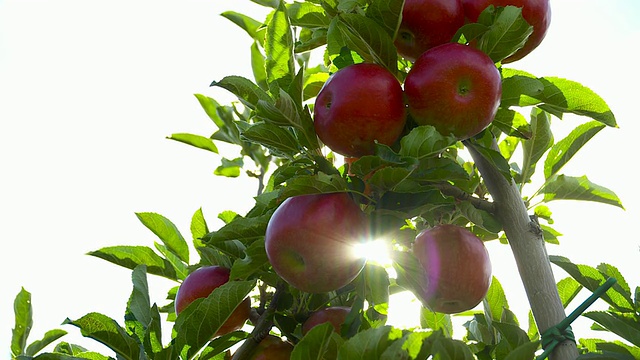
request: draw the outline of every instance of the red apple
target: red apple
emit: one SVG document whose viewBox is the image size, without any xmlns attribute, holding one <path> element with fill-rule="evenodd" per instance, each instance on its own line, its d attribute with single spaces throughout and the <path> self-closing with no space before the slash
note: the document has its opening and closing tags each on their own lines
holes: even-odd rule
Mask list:
<svg viewBox="0 0 640 360">
<path fill-rule="evenodd" d="M 315 293 L 334 291 L 350 283 L 362 270 L 365 260 L 354 252 L 354 246 L 367 239 L 368 229 L 368 221 L 366 216 L 347 193 L 330 193 L 295 196 L 285 200 L 273 214 L 267 226 L 265 238 L 265 247 L 268 258 L 275 272 L 292 286 L 304 292 Z"/>
<path fill-rule="evenodd" d="M 348 157 L 357 157 L 374 154 L 376 141 L 382 144 L 391 145 L 399 138 L 404 128 L 406 118 L 406 114 L 402 88 L 399 81 L 386 69 L 380 65 L 368 63 L 362 63 L 348 66 L 336 72 L 329 78 L 320 91 L 315 101 L 314 112 L 314 126 L 319 139 L 333 151 Z"/>
<path fill-rule="evenodd" d="M 460 27 L 464 25 L 465 17 L 464 11 L 461 0 L 406 0 L 402 12 L 402 20 L 398 30 L 398 34 L 395 40 L 395 45 L 399 54 L 405 58 L 413 62 L 425 51 L 439 45 L 450 42 Z"/>
<path fill-rule="evenodd" d="M 332 306 L 313 312 L 306 321 L 302 324 L 302 334 L 304 335 L 310 331 L 313 327 L 327 322 L 331 323 L 335 331 L 340 335 L 341 327 L 352 308 L 343 306 Z"/>
<path fill-rule="evenodd" d="M 290 342 L 281 340 L 279 337 L 272 335 L 267 335 L 258 345 L 250 359 L 251 360 L 289 360 L 294 347 Z"/>
<path fill-rule="evenodd" d="M 532 52 L 543 40 L 549 27 L 551 19 L 551 9 L 549 0 L 462 0 L 465 14 L 467 21 L 476 22 L 481 12 L 485 10 L 490 5 L 505 7 L 510 5 L 522 8 L 522 16 L 533 28 L 533 32 L 525 43 L 524 47 L 502 61 L 504 63 L 509 63 L 520 59 Z"/>
<path fill-rule="evenodd" d="M 226 268 L 218 266 L 206 266 L 197 269 L 189 274 L 184 280 L 180 286 L 175 299 L 175 308 L 176 314 L 180 313 L 190 304 L 195 300 L 199 298 L 206 298 L 215 289 L 229 281 L 230 270 Z M 249 317 L 251 304 L 249 298 L 245 298 L 237 307 L 226 321 L 215 334 L 216 337 L 226 334 L 239 329 L 243 326 Z"/>
<path fill-rule="evenodd" d="M 410 114 L 418 125 L 431 125 L 444 135 L 452 134 L 461 140 L 474 136 L 488 126 L 494 119 L 500 102 L 502 90 L 501 76 L 493 62 L 486 54 L 474 48 L 456 43 L 448 43 L 428 50 L 419 57 L 407 75 L 404 86 Z"/>
<path fill-rule="evenodd" d="M 492 269 L 488 252 L 481 240 L 467 229 L 455 225 L 445 224 L 424 230 L 418 234 L 413 245 L 413 252 L 424 270 L 425 276 L 425 283 L 420 294 L 417 294 L 430 309 L 437 312 L 452 314 L 472 309 L 482 301 L 488 290 L 492 277 Z"/>
</svg>

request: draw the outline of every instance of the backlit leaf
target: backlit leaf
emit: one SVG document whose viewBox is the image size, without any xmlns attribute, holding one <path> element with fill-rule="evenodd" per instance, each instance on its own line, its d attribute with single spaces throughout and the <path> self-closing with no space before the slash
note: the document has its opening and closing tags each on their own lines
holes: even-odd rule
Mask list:
<svg viewBox="0 0 640 360">
<path fill-rule="evenodd" d="M 547 202 L 554 200 L 577 200 L 598 202 L 616 206 L 624 209 L 620 199 L 614 192 L 602 186 L 592 183 L 586 176 L 578 177 L 574 177 L 563 175 L 559 175 L 545 185 L 541 192 L 544 193 L 544 201 Z"/>
<path fill-rule="evenodd" d="M 214 142 L 210 138 L 199 135 L 190 134 L 186 133 L 175 133 L 168 137 L 169 139 L 184 143 L 201 149 L 210 151 L 218 154 L 218 150 Z"/>
<path fill-rule="evenodd" d="M 189 249 L 187 243 L 175 225 L 170 220 L 159 214 L 146 212 L 135 213 L 139 220 L 161 240 L 170 251 L 179 257 L 179 259 L 187 263 L 189 262 Z"/>
<path fill-rule="evenodd" d="M 544 173 L 546 180 L 557 174 L 564 165 L 569 162 L 574 155 L 581 149 L 583 145 L 605 127 L 605 125 L 599 122 L 593 121 L 580 125 L 573 130 L 572 130 L 569 135 L 558 142 L 551 148 L 545 160 L 544 167 Z"/>
</svg>

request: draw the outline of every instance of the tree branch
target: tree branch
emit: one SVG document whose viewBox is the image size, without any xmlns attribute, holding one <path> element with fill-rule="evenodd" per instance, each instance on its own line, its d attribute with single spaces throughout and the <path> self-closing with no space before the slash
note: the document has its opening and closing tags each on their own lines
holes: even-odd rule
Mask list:
<svg viewBox="0 0 640 360">
<path fill-rule="evenodd" d="M 566 316 L 562 303 L 559 296 L 541 230 L 537 222 L 531 220 L 518 188 L 513 180 L 509 181 L 489 162 L 483 157 L 474 144 L 468 140 L 464 142 L 481 174 L 494 201 L 495 214 L 501 222 L 513 253 L 540 334 L 561 322 Z M 571 341 L 565 341 L 556 347 L 549 358 L 553 360 L 575 360 L 578 355 L 576 344 Z M 495 150 L 499 150 L 495 138 L 492 145 Z"/>
<path fill-rule="evenodd" d="M 455 186 L 451 185 L 447 183 L 438 183 L 433 185 L 445 195 L 453 196 L 455 198 L 464 201 L 469 201 L 475 208 L 486 211 L 493 214 L 495 212 L 495 208 L 494 204 L 490 201 L 476 197 L 462 190 Z"/>
</svg>

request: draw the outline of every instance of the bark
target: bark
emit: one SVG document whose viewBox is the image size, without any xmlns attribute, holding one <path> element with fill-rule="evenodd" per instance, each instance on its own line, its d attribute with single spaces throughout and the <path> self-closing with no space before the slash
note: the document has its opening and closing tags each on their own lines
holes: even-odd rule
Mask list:
<svg viewBox="0 0 640 360">
<path fill-rule="evenodd" d="M 530 217 L 517 186 L 513 180 L 509 181 L 470 144 L 466 144 L 468 149 L 476 164 L 493 199 L 495 208 L 495 214 L 501 222 L 511 248 L 540 334 L 561 322 L 566 316 L 564 309 L 559 296 L 541 230 L 536 219 Z M 576 344 L 571 341 L 565 341 L 556 347 L 548 358 L 552 360 L 575 360 L 578 355 Z M 497 145 L 494 139 L 493 148 L 497 150 Z"/>
</svg>

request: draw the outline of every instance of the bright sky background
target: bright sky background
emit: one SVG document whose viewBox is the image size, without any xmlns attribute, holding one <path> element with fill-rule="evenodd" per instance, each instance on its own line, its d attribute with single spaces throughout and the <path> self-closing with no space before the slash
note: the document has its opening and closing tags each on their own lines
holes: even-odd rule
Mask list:
<svg viewBox="0 0 640 360">
<path fill-rule="evenodd" d="M 226 10 L 265 12 L 259 6 L 247 1 L 184 0 L 176 1 L 0 0 L 0 240 L 4 246 L 0 270 L 0 353 L 7 359 L 13 319 L 12 302 L 22 286 L 32 293 L 34 324 L 30 341 L 38 339 L 49 329 L 62 328 L 71 333 L 62 339 L 103 351 L 97 343 L 82 338 L 75 327 L 60 325 L 67 316 L 74 319 L 95 310 L 121 321 L 130 291 L 130 271 L 84 254 L 108 245 L 152 245 L 157 238 L 136 219 L 134 212 L 158 212 L 173 221 L 187 238 L 191 215 L 201 206 L 212 230 L 220 225 L 215 216 L 226 208 L 243 214 L 251 207 L 256 187 L 254 180 L 218 178 L 212 174 L 220 159 L 215 155 L 164 138 L 174 132 L 187 132 L 208 135 L 215 130 L 192 94 L 201 92 L 227 104 L 233 97 L 208 85 L 226 75 L 250 76 L 248 35 L 218 14 Z M 544 43 L 525 60 L 509 65 L 542 76 L 559 76 L 580 82 L 604 97 L 616 115 L 621 129 L 604 129 L 565 169 L 565 174 L 579 176 L 587 174 L 592 181 L 615 190 L 628 210 L 593 203 L 561 202 L 551 205 L 558 230 L 564 234 L 561 246 L 548 246 L 549 253 L 567 256 L 575 262 L 595 266 L 604 261 L 619 267 L 633 288 L 640 284 L 638 223 L 640 216 L 636 161 L 639 126 L 637 112 L 637 40 L 640 36 L 640 3 L 635 0 L 553 0 L 553 21 Z M 495 275 L 501 280 L 513 309 L 522 322 L 526 322 L 525 296 L 508 247 L 490 243 Z M 151 276 L 152 301 L 164 306 L 166 291 L 173 283 Z M 586 119 L 566 117 L 556 139 Z M 567 275 L 558 269 L 557 280 Z"/>
</svg>

